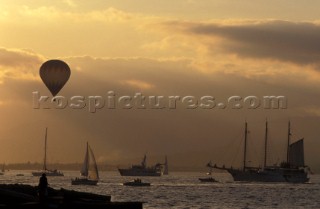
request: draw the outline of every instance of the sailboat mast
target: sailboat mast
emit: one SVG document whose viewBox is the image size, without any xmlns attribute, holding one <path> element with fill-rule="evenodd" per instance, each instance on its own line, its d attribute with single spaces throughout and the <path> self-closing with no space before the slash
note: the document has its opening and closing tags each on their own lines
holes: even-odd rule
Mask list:
<svg viewBox="0 0 320 209">
<path fill-rule="evenodd" d="M 166 175 L 168 175 L 169 171 L 168 173 L 168 163 L 167 156 L 165 156 L 165 161 L 164 166 L 165 166 L 163 174 Z"/>
<path fill-rule="evenodd" d="M 266 120 L 265 135 L 265 145 L 264 149 L 265 147 L 264 154 L 264 167 L 268 166 L 267 165 L 267 147 L 268 133 L 268 121 Z"/>
<path fill-rule="evenodd" d="M 147 166 L 146 163 L 146 157 L 147 159 L 146 155 L 147 154 L 145 154 L 143 159 L 141 163 L 141 165 L 145 168 Z"/>
<path fill-rule="evenodd" d="M 291 130 L 290 131 L 291 127 L 290 122 L 289 120 L 288 127 L 288 133 L 287 148 L 287 163 L 289 163 L 289 156 L 290 148 L 290 144 Z"/>
<path fill-rule="evenodd" d="M 246 156 L 247 142 L 247 122 L 245 122 L 245 133 L 244 148 L 244 156 L 243 167 L 243 171 L 245 171 L 246 167 Z"/>
<path fill-rule="evenodd" d="M 88 141 L 87 144 L 86 159 L 87 159 L 86 164 L 87 172 L 86 170 L 87 176 L 86 174 L 87 178 L 89 175 L 89 171 L 90 161 L 89 146 Z"/>
<path fill-rule="evenodd" d="M 80 175 L 86 177 L 88 177 L 89 161 L 89 146 L 87 141 L 85 152 L 85 155 L 82 167 L 80 171 Z"/>
<path fill-rule="evenodd" d="M 45 136 L 45 140 L 44 155 L 44 161 L 43 170 L 46 171 L 47 169 L 46 164 L 47 152 L 46 154 L 47 150 L 47 126 L 46 129 Z"/>
</svg>

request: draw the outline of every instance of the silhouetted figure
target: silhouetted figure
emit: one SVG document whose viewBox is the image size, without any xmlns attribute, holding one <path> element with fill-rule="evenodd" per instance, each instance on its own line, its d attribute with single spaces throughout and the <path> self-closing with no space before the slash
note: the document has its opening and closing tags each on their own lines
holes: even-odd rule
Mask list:
<svg viewBox="0 0 320 209">
<path fill-rule="evenodd" d="M 38 184 L 39 190 L 39 198 L 40 202 L 45 202 L 46 200 L 47 195 L 48 197 L 48 182 L 46 176 L 46 175 L 47 174 L 43 173 L 39 180 L 39 186 Z"/>
</svg>

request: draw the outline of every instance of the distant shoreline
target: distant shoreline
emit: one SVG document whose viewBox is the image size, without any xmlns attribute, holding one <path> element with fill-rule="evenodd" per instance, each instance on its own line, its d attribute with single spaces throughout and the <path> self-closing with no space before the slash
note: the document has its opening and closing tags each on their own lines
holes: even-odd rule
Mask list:
<svg viewBox="0 0 320 209">
<path fill-rule="evenodd" d="M 5 164 L 5 170 L 41 170 L 44 164 L 40 163 L 33 163 L 29 162 L 31 163 L 17 163 Z M 82 165 L 82 163 L 55 163 L 51 164 L 47 164 L 48 168 L 61 170 L 74 171 L 79 171 Z M 169 168 L 171 172 L 207 172 L 208 170 L 209 169 L 204 166 L 175 166 L 173 165 Z M 98 164 L 99 170 L 102 171 L 118 171 L 118 168 L 125 168 L 131 165 L 129 164 L 126 165 L 122 164 L 116 165 Z M 320 174 L 320 166 L 316 168 L 311 167 L 312 172 L 316 174 Z M 214 171 L 214 172 L 219 173 L 220 171 L 216 170 L 218 171 Z"/>
<path fill-rule="evenodd" d="M 40 163 L 33 163 L 29 162 L 31 163 L 16 163 L 6 164 L 5 166 L 5 170 L 41 170 L 44 164 Z M 63 170 L 78 171 L 82 167 L 82 163 L 55 163 L 51 164 L 47 164 L 48 168 L 53 169 Z M 199 167 L 193 166 L 189 166 L 191 167 L 185 166 L 170 166 L 170 171 L 175 172 L 206 172 L 209 170 L 204 166 Z M 118 165 L 114 165 L 98 164 L 99 170 L 102 171 L 118 171 L 118 168 L 125 168 L 129 166 L 130 166 L 130 164 L 124 165 L 125 164 Z"/>
</svg>

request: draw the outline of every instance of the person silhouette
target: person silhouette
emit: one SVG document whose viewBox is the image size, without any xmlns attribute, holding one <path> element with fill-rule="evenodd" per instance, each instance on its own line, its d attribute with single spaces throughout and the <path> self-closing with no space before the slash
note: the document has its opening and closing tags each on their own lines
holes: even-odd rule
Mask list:
<svg viewBox="0 0 320 209">
<path fill-rule="evenodd" d="M 46 200 L 47 195 L 48 197 L 48 183 L 47 178 L 45 173 L 43 173 L 39 180 L 39 186 L 38 184 L 39 190 L 39 198 L 40 202 L 45 202 Z"/>
</svg>

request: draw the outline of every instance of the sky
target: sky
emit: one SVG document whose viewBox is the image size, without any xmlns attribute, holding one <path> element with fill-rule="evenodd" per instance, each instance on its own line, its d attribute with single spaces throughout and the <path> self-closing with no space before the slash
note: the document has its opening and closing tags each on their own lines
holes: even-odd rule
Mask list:
<svg viewBox="0 0 320 209">
<path fill-rule="evenodd" d="M 177 166 L 204 166 L 210 159 L 213 163 L 240 166 L 245 120 L 249 127 L 248 147 L 248 164 L 258 165 L 262 163 L 265 120 L 269 121 L 268 164 L 278 163 L 285 159 L 288 127 L 288 121 L 291 121 L 293 142 L 301 138 L 305 139 L 305 162 L 316 170 L 320 170 L 319 146 L 320 96 L 320 21 L 318 9 L 320 2 L 309 1 L 259 0 L 238 1 L 206 0 L 184 0 L 168 1 L 140 0 L 136 1 L 112 0 L 106 1 L 62 0 L 52 1 L 46 0 L 30 1 L 0 0 L 0 155 L 0 162 L 10 163 L 21 162 L 41 162 L 43 158 L 44 134 L 48 126 L 48 161 L 54 163 L 82 162 L 87 140 L 93 149 L 99 163 L 114 165 L 120 164 L 129 165 L 140 159 L 146 152 L 150 159 L 150 164 L 160 161 L 167 155 L 170 163 Z M 71 77 L 59 94 L 70 100 L 71 96 L 84 96 L 87 106 L 81 109 L 66 108 L 58 110 L 52 103 L 50 109 L 34 108 L 34 91 L 44 96 L 52 96 L 39 77 L 39 69 L 42 63 L 51 59 L 61 59 L 71 67 Z M 116 98 L 141 94 L 147 96 L 181 96 L 175 108 L 126 108 L 123 102 L 114 109 L 105 107 L 92 112 L 89 108 L 89 96 L 109 97 L 112 90 Z M 217 105 L 213 108 L 191 108 L 181 98 L 191 96 L 198 99 L 204 96 L 214 96 Z M 270 109 L 263 107 L 263 96 L 285 96 L 287 108 Z M 232 103 L 227 103 L 230 96 L 240 96 L 243 107 L 239 109 L 232 108 Z M 252 108 L 242 99 L 254 95 L 262 104 L 256 108 Z M 220 102 L 227 104 L 225 108 L 218 108 Z"/>
</svg>

